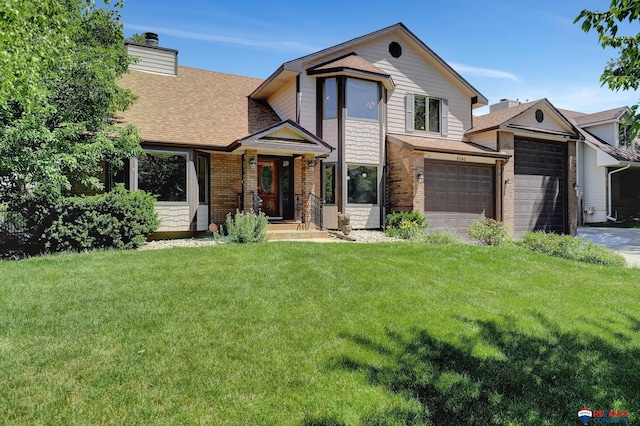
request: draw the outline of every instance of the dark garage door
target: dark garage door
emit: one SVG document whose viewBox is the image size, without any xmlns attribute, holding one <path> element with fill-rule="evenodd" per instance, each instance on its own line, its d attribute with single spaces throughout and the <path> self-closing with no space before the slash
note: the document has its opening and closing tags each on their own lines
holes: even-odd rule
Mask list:
<svg viewBox="0 0 640 426">
<path fill-rule="evenodd" d="M 567 144 L 533 140 L 515 139 L 515 183 L 514 187 L 515 201 L 515 235 L 519 236 L 528 231 L 541 230 L 559 233 L 565 232 L 567 217 L 566 167 L 567 161 Z"/>
<path fill-rule="evenodd" d="M 495 203 L 494 186 L 495 166 L 425 161 L 425 212 L 430 228 L 447 228 L 462 234 L 467 234 L 468 223 L 479 219 L 483 216 L 494 217 Z"/>
</svg>

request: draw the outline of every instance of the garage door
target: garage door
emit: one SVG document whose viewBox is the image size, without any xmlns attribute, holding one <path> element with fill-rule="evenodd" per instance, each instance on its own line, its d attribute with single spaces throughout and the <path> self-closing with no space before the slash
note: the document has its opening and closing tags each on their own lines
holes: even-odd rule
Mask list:
<svg viewBox="0 0 640 426">
<path fill-rule="evenodd" d="M 515 177 L 514 191 L 515 197 L 515 232 L 517 237 L 527 231 L 542 230 L 559 233 L 564 233 L 567 217 L 566 167 L 567 161 L 567 144 L 533 140 L 515 139 L 515 157 L 514 161 Z"/>
<path fill-rule="evenodd" d="M 448 163 L 425 161 L 425 212 L 430 228 L 442 229 L 447 228 L 466 235 L 468 224 L 484 216 L 494 217 L 495 204 L 494 187 L 495 166 Z"/>
</svg>

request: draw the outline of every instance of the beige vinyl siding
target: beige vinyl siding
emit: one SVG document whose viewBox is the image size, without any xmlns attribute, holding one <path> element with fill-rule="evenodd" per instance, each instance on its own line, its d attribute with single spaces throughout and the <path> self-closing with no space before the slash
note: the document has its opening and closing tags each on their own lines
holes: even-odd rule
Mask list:
<svg viewBox="0 0 640 426">
<path fill-rule="evenodd" d="M 615 123 L 608 123 L 595 126 L 585 127 L 585 131 L 586 130 L 595 136 L 612 145 L 616 146 L 617 137 L 616 132 L 616 128 Z"/>
<path fill-rule="evenodd" d="M 564 132 L 571 131 L 567 125 L 555 120 L 553 117 L 557 114 L 546 108 L 541 108 L 544 115 L 543 121 L 540 124 L 535 117 L 535 110 L 531 110 L 526 114 L 516 117 L 512 124 L 520 126 L 543 129 L 558 132 Z"/>
<path fill-rule="evenodd" d="M 497 136 L 495 131 L 484 133 L 479 135 L 475 135 L 470 137 L 470 141 L 479 145 L 481 145 L 494 150 L 497 150 Z"/>
<path fill-rule="evenodd" d="M 300 76 L 300 89 L 301 93 L 300 100 L 300 122 L 299 124 L 313 134 L 316 134 L 316 78 L 307 75 L 304 70 Z M 305 70 L 307 67 L 305 64 Z"/>
<path fill-rule="evenodd" d="M 338 119 L 328 119 L 323 121 L 323 135 L 322 139 L 334 149 L 329 156 L 325 161 L 328 162 L 338 162 Z"/>
<path fill-rule="evenodd" d="M 405 127 L 405 97 L 407 93 L 415 93 L 448 100 L 448 136 L 442 138 L 457 140 L 463 140 L 464 132 L 471 127 L 471 96 L 455 78 L 444 74 L 426 54 L 422 54 L 408 38 L 390 35 L 334 53 L 329 57 L 325 57 L 303 64 L 303 70 L 333 58 L 353 52 L 390 74 L 395 84 L 395 91 L 391 94 L 387 107 L 387 132 L 393 133 L 407 134 Z M 316 117 L 316 77 L 308 76 L 304 70 L 300 77 L 302 95 L 301 104 L 301 119 L 300 124 L 315 133 Z M 391 41 L 398 41 L 402 47 L 402 54 L 400 58 L 392 58 L 387 50 Z M 428 137 L 435 137 L 432 133 Z"/>
<path fill-rule="evenodd" d="M 269 104 L 278 115 L 281 120 L 285 120 L 289 119 L 296 122 L 296 83 L 295 79 L 293 79 L 267 100 Z"/>
<path fill-rule="evenodd" d="M 405 123 L 405 97 L 407 93 L 423 94 L 429 97 L 444 99 L 448 99 L 448 134 L 447 139 L 462 140 L 465 131 L 471 127 L 471 94 L 467 94 L 462 90 L 461 85 L 441 72 L 436 66 L 435 62 L 412 46 L 412 42 L 394 35 L 381 38 L 371 43 L 358 47 L 356 53 L 391 75 L 395 85 L 395 89 L 390 98 L 387 105 L 387 132 L 393 133 L 407 134 Z M 388 46 L 393 41 L 398 41 L 402 47 L 402 54 L 399 59 L 391 57 L 388 51 Z M 421 132 L 412 132 L 414 136 Z M 430 132 L 428 137 L 435 137 Z"/>
<path fill-rule="evenodd" d="M 167 50 L 149 47 L 145 47 L 128 44 L 126 45 L 127 53 L 131 56 L 139 58 L 138 63 L 130 64 L 129 69 L 134 70 L 176 76 L 177 58 L 177 52 L 172 50 Z"/>
<path fill-rule="evenodd" d="M 581 186 L 584 193 L 584 208 L 595 207 L 594 215 L 584 215 L 585 222 L 605 222 L 606 218 L 607 202 L 606 167 L 597 166 L 597 151 L 583 143 L 581 147 L 582 164 L 583 164 L 581 179 L 583 183 Z"/>
<path fill-rule="evenodd" d="M 380 126 L 378 122 L 348 119 L 345 121 L 345 160 L 347 163 L 370 164 L 376 165 L 381 163 L 381 147 Z"/>
</svg>

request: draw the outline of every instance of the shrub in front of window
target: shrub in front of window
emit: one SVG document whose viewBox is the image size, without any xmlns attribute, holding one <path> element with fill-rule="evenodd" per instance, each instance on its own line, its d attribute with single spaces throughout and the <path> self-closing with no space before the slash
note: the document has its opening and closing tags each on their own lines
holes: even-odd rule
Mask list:
<svg viewBox="0 0 640 426">
<path fill-rule="evenodd" d="M 262 212 L 256 215 L 252 210 L 248 212 L 241 212 L 237 210 L 234 216 L 228 212 L 223 230 L 225 234 L 230 242 L 242 243 L 265 242 L 267 237 L 267 227 L 268 221 L 266 215 Z"/>
<path fill-rule="evenodd" d="M 508 234 L 506 225 L 502 222 L 491 218 L 486 217 L 480 220 L 470 223 L 468 227 L 469 235 L 470 237 L 490 246 L 498 246 L 510 240 Z"/>
<path fill-rule="evenodd" d="M 75 251 L 83 251 L 95 249 L 134 249 L 143 244 L 149 235 L 157 229 L 159 222 L 155 206 L 155 198 L 143 191 L 128 191 L 119 183 L 112 191 L 92 196 L 49 198 L 45 196 L 24 201 L 21 210 L 26 218 L 27 242 L 29 252 L 33 253 Z"/>
<path fill-rule="evenodd" d="M 551 233 L 547 233 L 541 230 L 539 231 L 525 233 L 519 242 L 519 244 L 531 250 L 553 256 L 582 262 L 622 267 L 626 265 L 626 261 L 623 256 L 603 246 L 598 245 L 590 241 L 579 238 Z"/>
<path fill-rule="evenodd" d="M 422 233 L 427 224 L 425 224 L 425 216 L 420 212 L 415 210 L 409 213 L 407 212 L 393 212 L 386 216 L 385 225 L 385 233 L 391 237 L 406 239 L 411 239 L 416 237 Z"/>
</svg>

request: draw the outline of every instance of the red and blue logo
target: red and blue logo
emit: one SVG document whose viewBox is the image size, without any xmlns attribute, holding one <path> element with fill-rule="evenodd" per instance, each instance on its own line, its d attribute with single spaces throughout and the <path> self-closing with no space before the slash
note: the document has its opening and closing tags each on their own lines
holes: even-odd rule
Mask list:
<svg viewBox="0 0 640 426">
<path fill-rule="evenodd" d="M 581 408 L 578 413 L 578 418 L 584 423 L 582 424 L 587 424 L 592 417 L 592 411 L 588 408 Z"/>
<path fill-rule="evenodd" d="M 578 412 L 578 417 L 585 425 L 589 423 L 628 423 L 628 410 L 591 410 L 585 407 L 580 409 Z"/>
</svg>

